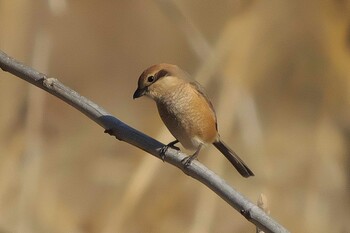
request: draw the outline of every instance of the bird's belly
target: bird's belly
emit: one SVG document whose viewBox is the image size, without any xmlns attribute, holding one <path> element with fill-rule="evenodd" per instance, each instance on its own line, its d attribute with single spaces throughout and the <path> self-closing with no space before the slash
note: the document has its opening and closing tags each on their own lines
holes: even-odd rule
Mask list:
<svg viewBox="0 0 350 233">
<path fill-rule="evenodd" d="M 196 112 L 192 105 L 184 102 L 181 106 L 178 101 L 176 106 L 168 105 L 157 104 L 160 116 L 163 121 L 167 127 L 174 137 L 187 149 L 191 150 L 195 150 L 202 144 L 212 143 L 217 139 L 216 123 L 212 113 L 207 111 Z"/>
</svg>

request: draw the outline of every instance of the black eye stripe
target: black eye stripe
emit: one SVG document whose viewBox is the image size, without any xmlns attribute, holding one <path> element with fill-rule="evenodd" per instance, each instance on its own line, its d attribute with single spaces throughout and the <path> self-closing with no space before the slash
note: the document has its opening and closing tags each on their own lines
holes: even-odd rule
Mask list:
<svg viewBox="0 0 350 233">
<path fill-rule="evenodd" d="M 166 77 L 169 73 L 165 70 L 164 69 L 160 70 L 155 76 L 156 76 L 156 80 L 157 79 L 164 77 Z"/>
<path fill-rule="evenodd" d="M 158 71 L 155 75 L 151 75 L 147 77 L 147 81 L 150 85 L 151 84 L 157 81 L 159 79 L 167 76 L 170 74 L 165 70 L 162 70 Z"/>
</svg>

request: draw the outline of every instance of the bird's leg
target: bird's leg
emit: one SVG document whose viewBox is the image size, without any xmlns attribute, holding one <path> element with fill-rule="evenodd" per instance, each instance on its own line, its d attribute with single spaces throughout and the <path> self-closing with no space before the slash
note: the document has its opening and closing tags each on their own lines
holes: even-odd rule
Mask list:
<svg viewBox="0 0 350 233">
<path fill-rule="evenodd" d="M 200 144 L 197 149 L 194 153 L 194 154 L 183 159 L 182 162 L 186 168 L 187 167 L 191 164 L 191 163 L 193 160 L 197 158 L 200 151 L 202 147 L 202 144 Z"/>
<path fill-rule="evenodd" d="M 170 147 L 177 150 L 180 150 L 180 148 L 174 145 L 176 144 L 180 141 L 176 140 L 174 141 L 173 141 L 169 143 L 161 148 L 160 153 L 161 158 L 163 161 L 164 162 L 165 157 L 165 153 L 168 149 Z"/>
</svg>

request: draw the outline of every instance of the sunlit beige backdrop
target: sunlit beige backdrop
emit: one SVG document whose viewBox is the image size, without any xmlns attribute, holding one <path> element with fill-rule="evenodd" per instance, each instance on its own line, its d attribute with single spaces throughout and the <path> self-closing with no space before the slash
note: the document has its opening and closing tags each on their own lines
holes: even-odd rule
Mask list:
<svg viewBox="0 0 350 233">
<path fill-rule="evenodd" d="M 257 176 L 247 179 L 242 178 L 218 152 L 210 147 L 203 150 L 199 159 L 255 203 L 262 192 L 267 197 L 271 215 L 292 232 L 350 232 L 350 161 L 350 1 L 324 0 L 293 1 L 265 0 L 178 1 L 172 0 L 136 1 L 0 0 L 0 49 L 29 65 L 54 77 L 100 105 L 126 123 L 166 143 L 173 139 L 159 119 L 154 103 L 146 99 L 132 100 L 139 74 L 150 65 L 161 62 L 173 63 L 179 65 L 205 86 L 216 108 L 221 136 L 249 165 Z M 49 233 L 176 232 L 204 233 L 215 232 L 255 232 L 255 227 L 212 192 L 173 167 L 129 145 L 104 134 L 103 129 L 71 107 L 61 101 L 13 76 L 0 71 L 0 231 L 8 233 Z"/>
</svg>

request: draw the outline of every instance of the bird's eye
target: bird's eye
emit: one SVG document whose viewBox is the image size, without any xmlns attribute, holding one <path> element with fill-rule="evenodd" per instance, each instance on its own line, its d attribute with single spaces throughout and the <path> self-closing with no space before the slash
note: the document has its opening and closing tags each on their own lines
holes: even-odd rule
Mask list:
<svg viewBox="0 0 350 233">
<path fill-rule="evenodd" d="M 148 82 L 153 82 L 154 80 L 154 76 L 150 76 L 147 78 Z"/>
</svg>

